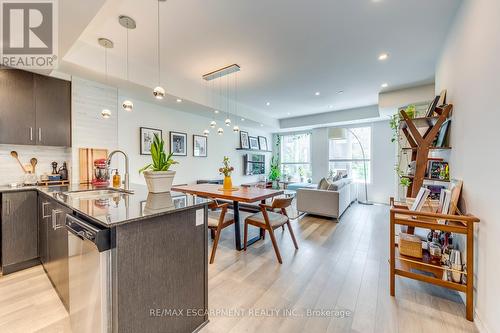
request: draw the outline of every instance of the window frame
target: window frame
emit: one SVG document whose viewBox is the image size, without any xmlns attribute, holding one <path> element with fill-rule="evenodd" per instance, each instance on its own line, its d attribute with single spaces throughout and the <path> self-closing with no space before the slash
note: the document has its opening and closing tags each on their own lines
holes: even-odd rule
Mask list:
<svg viewBox="0 0 500 333">
<path fill-rule="evenodd" d="M 309 170 L 310 175 L 305 177 L 307 181 L 307 178 L 312 178 L 312 133 L 309 131 L 304 131 L 306 132 L 302 132 L 286 133 L 280 134 L 281 139 L 280 144 L 279 150 L 280 158 L 280 168 L 283 173 L 283 171 L 284 167 L 288 165 L 307 165 Z M 309 141 L 308 158 L 309 162 L 302 161 L 298 162 L 284 162 L 283 159 L 283 146 L 284 142 L 283 138 L 287 136 L 290 137 L 296 136 L 300 136 L 301 135 L 306 135 L 309 137 Z"/>
<path fill-rule="evenodd" d="M 369 128 L 370 130 L 369 141 L 370 139 L 370 150 L 367 158 L 365 153 L 365 158 L 334 158 L 330 159 L 330 141 L 334 139 L 328 139 L 328 167 L 329 173 L 331 170 L 331 163 L 339 162 L 343 162 L 348 163 L 366 162 L 366 166 L 368 175 L 366 178 L 366 183 L 370 185 L 373 181 L 373 172 L 372 157 L 373 135 L 373 128 L 372 124 L 367 125 L 363 124 L 365 125 L 357 126 L 345 127 L 339 126 L 339 128 L 343 128 L 347 129 L 347 134 L 352 136 L 351 130 L 359 128 Z M 364 183 L 364 177 L 361 179 L 355 179 L 352 175 L 353 183 Z M 359 144 L 354 137 L 353 143 L 359 146 Z M 363 151 L 365 148 L 363 145 Z"/>
</svg>

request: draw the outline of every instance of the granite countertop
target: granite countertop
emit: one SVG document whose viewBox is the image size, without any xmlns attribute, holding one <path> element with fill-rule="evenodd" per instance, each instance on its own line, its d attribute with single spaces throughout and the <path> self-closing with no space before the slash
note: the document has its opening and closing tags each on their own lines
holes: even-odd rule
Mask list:
<svg viewBox="0 0 500 333">
<path fill-rule="evenodd" d="M 8 186 L 0 186 L 0 192 L 9 192 L 33 190 L 46 194 L 63 205 L 105 227 L 113 227 L 119 225 L 143 220 L 192 208 L 201 207 L 208 204 L 210 200 L 178 192 L 158 193 L 160 194 L 149 193 L 145 185 L 131 184 L 130 188 L 134 193 L 116 192 L 110 195 L 95 195 L 91 196 L 84 192 L 97 188 L 87 185 L 53 186 L 48 187 L 36 186 L 29 186 L 12 188 Z M 67 195 L 66 192 L 73 192 L 73 195 Z"/>
</svg>

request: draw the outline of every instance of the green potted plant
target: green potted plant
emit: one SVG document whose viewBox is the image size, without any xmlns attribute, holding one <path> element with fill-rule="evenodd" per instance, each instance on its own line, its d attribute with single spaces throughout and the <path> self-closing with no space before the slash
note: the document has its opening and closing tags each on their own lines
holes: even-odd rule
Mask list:
<svg viewBox="0 0 500 333">
<path fill-rule="evenodd" d="M 151 153 L 152 162 L 139 170 L 139 173 L 143 173 L 150 193 L 160 193 L 169 192 L 172 186 L 173 180 L 176 172 L 169 170 L 173 164 L 177 164 L 179 163 L 172 158 L 173 154 L 171 152 L 168 156 L 164 150 L 164 140 L 155 133 L 153 142 L 150 149 Z"/>
<path fill-rule="evenodd" d="M 278 182 L 281 176 L 281 172 L 279 162 L 279 160 L 276 155 L 271 158 L 270 168 L 270 172 L 268 176 L 269 180 L 273 181 L 273 188 L 278 188 Z"/>
</svg>

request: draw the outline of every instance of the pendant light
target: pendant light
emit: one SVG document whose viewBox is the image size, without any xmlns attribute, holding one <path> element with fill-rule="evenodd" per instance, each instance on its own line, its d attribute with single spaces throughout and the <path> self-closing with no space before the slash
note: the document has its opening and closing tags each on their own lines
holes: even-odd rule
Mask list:
<svg viewBox="0 0 500 333">
<path fill-rule="evenodd" d="M 107 50 L 114 47 L 114 45 L 112 41 L 106 38 L 99 38 L 98 41 L 99 45 L 100 45 L 104 48 L 105 62 L 105 82 L 107 85 L 108 81 L 108 76 L 107 55 Z M 101 116 L 105 119 L 107 119 L 111 117 L 111 111 L 107 108 L 103 108 L 101 111 Z"/>
<path fill-rule="evenodd" d="M 231 124 L 231 120 L 229 116 L 229 78 L 230 77 L 226 76 L 226 113 L 225 125 L 229 127 Z"/>
<path fill-rule="evenodd" d="M 154 88 L 153 93 L 154 97 L 160 100 L 164 98 L 165 94 L 165 90 L 161 85 L 161 65 L 160 67 L 161 60 L 160 39 L 160 2 L 163 2 L 167 0 L 156 0 L 158 1 L 157 6 L 157 58 L 158 64 L 157 62 L 158 68 L 158 86 Z"/>
<path fill-rule="evenodd" d="M 206 137 L 207 136 L 210 134 L 210 131 L 207 129 L 205 129 L 203 133 Z"/>
<path fill-rule="evenodd" d="M 120 15 L 118 19 L 121 26 L 122 25 L 126 30 L 126 80 L 129 81 L 129 30 L 137 28 L 136 27 L 136 22 L 131 17 L 124 15 Z M 127 99 L 122 102 L 122 107 L 125 111 L 130 112 L 132 111 L 134 106 L 132 101 L 131 101 Z"/>
<path fill-rule="evenodd" d="M 240 129 L 239 130 L 238 121 L 238 84 L 237 80 L 238 72 L 237 72 L 233 74 L 234 76 L 234 93 L 235 119 L 235 124 L 233 128 L 233 132 L 236 133 L 238 133 Z"/>
</svg>

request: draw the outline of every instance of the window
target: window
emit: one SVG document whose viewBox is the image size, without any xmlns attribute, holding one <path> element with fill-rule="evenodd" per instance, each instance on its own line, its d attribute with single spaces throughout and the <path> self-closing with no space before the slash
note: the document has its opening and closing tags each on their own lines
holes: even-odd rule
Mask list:
<svg viewBox="0 0 500 333">
<path fill-rule="evenodd" d="M 340 170 L 345 171 L 352 177 L 354 182 L 365 182 L 364 177 L 365 173 L 364 166 L 364 162 L 366 162 L 366 179 L 369 184 L 371 181 L 371 127 L 360 127 L 358 128 L 351 128 L 344 131 L 344 135 L 342 137 L 329 139 L 329 167 L 330 173 L 335 173 Z M 365 158 L 363 158 L 362 150 L 356 138 L 357 136 L 364 150 Z"/>
<path fill-rule="evenodd" d="M 289 178 L 292 180 L 304 182 L 309 180 L 311 177 L 311 152 L 310 139 L 311 135 L 308 133 L 303 133 L 301 134 L 285 135 L 281 137 L 281 168 L 284 180 Z"/>
</svg>

